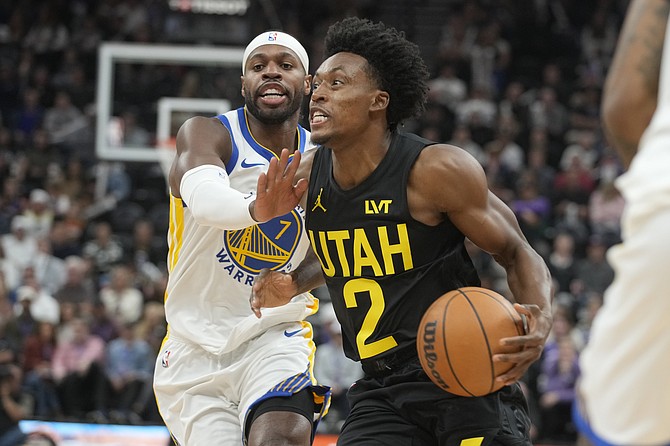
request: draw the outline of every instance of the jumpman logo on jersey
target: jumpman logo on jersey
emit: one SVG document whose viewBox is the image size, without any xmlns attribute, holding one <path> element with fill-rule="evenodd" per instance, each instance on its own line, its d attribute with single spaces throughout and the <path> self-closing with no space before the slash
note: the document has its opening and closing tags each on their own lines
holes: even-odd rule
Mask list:
<svg viewBox="0 0 670 446">
<path fill-rule="evenodd" d="M 326 208 L 322 205 L 321 200 L 321 195 L 323 191 L 323 188 L 321 188 L 317 197 L 314 205 L 312 209 L 312 212 L 316 210 L 317 208 L 321 208 L 325 214 L 326 211 L 327 212 Z"/>
</svg>

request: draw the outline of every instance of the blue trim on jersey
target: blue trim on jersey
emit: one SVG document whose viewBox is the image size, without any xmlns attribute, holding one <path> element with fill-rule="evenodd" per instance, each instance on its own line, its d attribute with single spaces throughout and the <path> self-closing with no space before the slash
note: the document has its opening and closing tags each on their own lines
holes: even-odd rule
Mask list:
<svg viewBox="0 0 670 446">
<path fill-rule="evenodd" d="M 225 167 L 227 174 L 230 175 L 237 162 L 239 155 L 239 150 L 235 141 L 232 130 L 231 125 L 228 119 L 225 115 L 222 114 L 217 116 L 217 117 L 227 129 L 229 133 L 232 145 L 231 156 Z"/>
<path fill-rule="evenodd" d="M 572 406 L 572 418 L 577 430 L 583 434 L 592 444 L 592 446 L 621 446 L 607 441 L 603 439 L 593 430 L 585 416 L 581 413 L 578 400 L 575 400 Z M 658 446 L 670 446 L 670 443 L 666 443 Z"/>
<path fill-rule="evenodd" d="M 589 439 L 593 446 L 616 446 L 612 444 L 607 442 L 601 438 L 594 432 L 586 419 L 582 415 L 579 410 L 578 403 L 579 402 L 575 401 L 572 406 L 572 417 L 574 422 L 577 429 Z"/>
<path fill-rule="evenodd" d="M 246 115 L 245 108 L 243 107 L 237 110 L 238 118 L 240 123 L 240 127 L 242 134 L 244 138 L 254 151 L 269 161 L 277 156 L 273 152 L 259 144 L 253 137 L 250 131 Z"/>
</svg>

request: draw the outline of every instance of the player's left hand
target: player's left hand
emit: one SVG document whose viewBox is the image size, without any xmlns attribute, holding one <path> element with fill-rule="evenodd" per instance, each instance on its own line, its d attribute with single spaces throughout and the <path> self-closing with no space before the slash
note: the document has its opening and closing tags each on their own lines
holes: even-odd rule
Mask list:
<svg viewBox="0 0 670 446">
<path fill-rule="evenodd" d="M 517 346 L 519 351 L 515 353 L 509 353 L 497 354 L 493 356 L 493 361 L 500 362 L 512 363 L 515 365 L 509 370 L 495 378 L 497 381 L 502 382 L 506 385 L 512 384 L 522 378 L 532 363 L 538 360 L 541 355 L 552 325 L 553 320 L 551 315 L 541 311 L 540 307 L 536 305 L 522 305 L 515 302 L 514 306 L 518 313 L 526 319 L 527 327 L 526 334 L 521 336 L 502 338 L 500 341 L 501 345 L 510 346 Z"/>
<path fill-rule="evenodd" d="M 267 308 L 276 307 L 287 304 L 293 297 L 298 294 L 297 286 L 290 274 L 267 269 L 263 269 L 255 279 L 252 288 L 252 292 L 250 298 L 250 307 L 254 314 L 259 318 L 261 317 L 261 308 Z"/>
<path fill-rule="evenodd" d="M 279 158 L 272 158 L 267 172 L 258 177 L 256 199 L 252 206 L 252 217 L 259 222 L 264 222 L 287 213 L 294 209 L 307 189 L 307 180 L 303 179 L 295 180 L 296 172 L 300 164 L 301 156 L 299 151 L 294 152 L 293 159 L 289 164 L 290 156 L 288 149 L 283 149 Z"/>
</svg>

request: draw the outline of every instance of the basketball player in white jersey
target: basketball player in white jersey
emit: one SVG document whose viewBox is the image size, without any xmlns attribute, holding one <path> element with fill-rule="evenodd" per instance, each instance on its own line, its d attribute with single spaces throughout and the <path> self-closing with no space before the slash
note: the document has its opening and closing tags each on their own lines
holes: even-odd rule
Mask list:
<svg viewBox="0 0 670 446">
<path fill-rule="evenodd" d="M 603 124 L 610 140 L 628 169 L 616 182 L 627 203 L 622 219 L 622 243 L 610 249 L 608 258 L 616 272 L 615 279 L 604 295 L 604 304 L 595 319 L 589 341 L 581 356 L 582 379 L 578 387 L 580 396 L 574 412 L 576 424 L 587 439 L 594 445 L 670 445 L 670 331 L 667 320 L 670 313 L 670 298 L 668 291 L 670 240 L 670 87 L 670 34 L 666 31 L 670 6 L 669 0 L 636 0 L 630 3 L 603 94 Z"/>
<path fill-rule="evenodd" d="M 312 373 L 315 348 L 310 324 L 303 319 L 317 311 L 318 301 L 308 293 L 296 296 L 286 305 L 264 311 L 262 319 L 255 318 L 248 304 L 254 278 L 262 268 L 289 272 L 298 265 L 310 247 L 304 232 L 304 209 L 289 205 L 277 212 L 283 200 L 281 193 L 293 194 L 295 206 L 307 185 L 290 181 L 303 151 L 311 149 L 310 134 L 298 124 L 301 106 L 311 87 L 308 56 L 302 45 L 292 36 L 279 32 L 265 32 L 253 39 L 244 52 L 241 79 L 245 106 L 214 118 L 195 117 L 184 123 L 177 134 L 177 155 L 170 172 L 169 279 L 166 292 L 165 308 L 169 331 L 157 359 L 154 387 L 160 412 L 174 439 L 182 446 L 285 445 L 306 446 L 311 444 L 316 421 L 327 411 L 329 390 L 317 385 Z"/>
</svg>

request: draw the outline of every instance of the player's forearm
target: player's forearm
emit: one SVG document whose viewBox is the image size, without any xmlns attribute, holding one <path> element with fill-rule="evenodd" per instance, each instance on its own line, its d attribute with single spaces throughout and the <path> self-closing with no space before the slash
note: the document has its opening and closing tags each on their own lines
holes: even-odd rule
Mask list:
<svg viewBox="0 0 670 446">
<path fill-rule="evenodd" d="M 621 32 L 611 68 L 608 73 L 603 93 L 602 110 L 602 122 L 609 139 L 627 167 L 637 151 L 640 138 L 648 125 L 656 108 L 661 59 L 670 3 L 666 0 L 644 0 L 632 2 Z"/>
<path fill-rule="evenodd" d="M 511 261 L 502 265 L 506 268 L 508 283 L 509 287 L 517 302 L 521 304 L 532 304 L 537 305 L 544 314 L 551 315 L 552 287 L 551 275 L 544 261 L 527 243 L 518 247 Z"/>
<path fill-rule="evenodd" d="M 213 165 L 204 165 L 190 170 L 184 174 L 180 186 L 180 195 L 188 207 L 195 221 L 200 225 L 211 226 L 226 230 L 233 230 L 242 229 L 257 223 L 251 213 L 250 205 L 253 201 L 252 193 L 245 195 L 231 187 L 228 177 L 224 169 Z"/>
<path fill-rule="evenodd" d="M 318 258 L 312 249 L 310 249 L 307 255 L 296 269 L 290 273 L 299 293 L 308 292 L 324 284 L 325 282 L 320 262 Z"/>
</svg>

